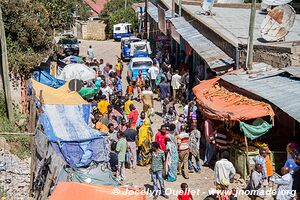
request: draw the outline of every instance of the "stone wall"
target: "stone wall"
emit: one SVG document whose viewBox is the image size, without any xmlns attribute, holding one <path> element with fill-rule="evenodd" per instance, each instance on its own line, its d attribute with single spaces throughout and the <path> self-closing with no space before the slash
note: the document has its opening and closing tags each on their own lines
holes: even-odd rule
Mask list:
<svg viewBox="0 0 300 200">
<path fill-rule="evenodd" d="M 76 21 L 74 28 L 74 32 L 75 36 L 77 36 L 78 39 L 91 40 L 105 40 L 106 38 L 105 29 L 106 25 L 103 23 L 99 21 Z"/>
</svg>

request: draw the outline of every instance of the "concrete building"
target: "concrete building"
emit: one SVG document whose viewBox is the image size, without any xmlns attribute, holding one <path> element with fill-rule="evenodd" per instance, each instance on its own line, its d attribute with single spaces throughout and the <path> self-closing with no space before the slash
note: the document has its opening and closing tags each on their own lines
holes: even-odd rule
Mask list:
<svg viewBox="0 0 300 200">
<path fill-rule="evenodd" d="M 215 4 L 212 11 L 215 14 L 211 16 L 202 15 L 203 11 L 200 5 L 194 2 L 186 4 L 182 4 L 182 15 L 185 19 L 187 21 L 205 37 L 217 46 L 229 56 L 236 61 L 236 66 L 245 67 L 248 32 L 250 13 L 249 4 Z M 260 26 L 266 15 L 257 10 L 256 15 L 254 37 L 254 62 L 264 62 L 278 68 L 293 66 L 300 66 L 300 14 L 296 15 L 295 23 L 292 29 L 284 39 L 283 41 L 266 43 L 261 40 L 260 33 Z M 160 3 L 164 5 L 169 9 L 172 9 L 172 0 L 161 0 Z M 178 4 L 176 8 L 178 11 Z"/>
</svg>

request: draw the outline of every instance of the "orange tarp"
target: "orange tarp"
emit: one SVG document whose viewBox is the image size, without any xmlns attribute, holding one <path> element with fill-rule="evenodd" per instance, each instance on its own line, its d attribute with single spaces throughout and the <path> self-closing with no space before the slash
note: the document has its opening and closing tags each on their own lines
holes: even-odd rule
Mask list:
<svg viewBox="0 0 300 200">
<path fill-rule="evenodd" d="M 97 200 L 101 199 L 106 200 L 146 200 L 146 193 L 141 190 L 129 188 L 98 185 L 87 184 L 74 182 L 59 182 L 55 188 L 52 194 L 48 200 Z"/>
<path fill-rule="evenodd" d="M 241 121 L 259 118 L 266 116 L 270 116 L 272 120 L 274 116 L 274 112 L 270 105 L 266 103 L 254 100 L 233 92 L 231 92 L 219 85 L 220 78 L 213 78 L 215 79 L 206 80 L 202 82 L 198 85 L 193 88 L 193 92 L 197 98 L 197 102 L 200 106 L 202 113 L 207 117 L 211 119 L 220 120 L 226 120 Z"/>
</svg>

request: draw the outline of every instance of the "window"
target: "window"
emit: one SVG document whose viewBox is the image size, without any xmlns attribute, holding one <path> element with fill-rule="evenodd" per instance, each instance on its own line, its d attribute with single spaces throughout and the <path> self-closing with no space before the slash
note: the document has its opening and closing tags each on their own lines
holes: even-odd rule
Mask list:
<svg viewBox="0 0 300 200">
<path fill-rule="evenodd" d="M 152 62 L 150 61 L 137 61 L 139 62 L 134 62 L 132 67 L 134 68 L 147 67 L 151 67 L 152 66 Z"/>
<path fill-rule="evenodd" d="M 121 29 L 121 27 L 115 27 L 116 32 L 117 31 L 120 31 Z"/>
</svg>

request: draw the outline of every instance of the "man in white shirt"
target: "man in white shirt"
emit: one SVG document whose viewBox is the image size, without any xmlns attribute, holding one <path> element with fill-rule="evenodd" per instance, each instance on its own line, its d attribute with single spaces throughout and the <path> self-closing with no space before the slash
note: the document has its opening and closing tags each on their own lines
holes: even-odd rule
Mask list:
<svg viewBox="0 0 300 200">
<path fill-rule="evenodd" d="M 281 170 L 282 177 L 274 179 L 273 178 L 269 179 L 276 184 L 278 185 L 276 197 L 276 200 L 290 200 L 295 193 L 292 189 L 293 183 L 293 178 L 288 167 L 282 167 Z"/>
<path fill-rule="evenodd" d="M 176 70 L 174 75 L 172 76 L 171 80 L 171 84 L 173 91 L 173 100 L 176 101 L 177 93 L 180 88 L 181 84 L 181 78 L 183 78 L 179 75 L 179 71 L 177 70 Z"/>
<path fill-rule="evenodd" d="M 104 60 L 102 59 L 100 59 L 99 68 L 100 73 L 101 71 L 101 76 L 104 72 L 105 64 L 104 65 Z"/>
<path fill-rule="evenodd" d="M 230 182 L 234 177 L 236 173 L 236 171 L 232 163 L 228 160 L 229 158 L 229 153 L 226 151 L 225 150 L 222 154 L 222 159 L 216 162 L 214 170 L 214 181 L 217 190 L 224 190 L 228 189 Z"/>
<path fill-rule="evenodd" d="M 108 102 L 110 102 L 109 99 L 111 97 L 109 96 L 113 94 L 113 90 L 108 86 L 107 87 L 106 81 L 103 80 L 101 84 L 101 86 L 100 90 L 101 90 L 103 95 L 105 95 Z"/>
<path fill-rule="evenodd" d="M 153 61 L 153 65 L 148 69 L 148 73 L 150 76 L 151 82 L 151 86 L 154 91 L 155 88 L 155 81 L 159 73 L 159 69 L 156 64 L 156 61 Z"/>
</svg>

